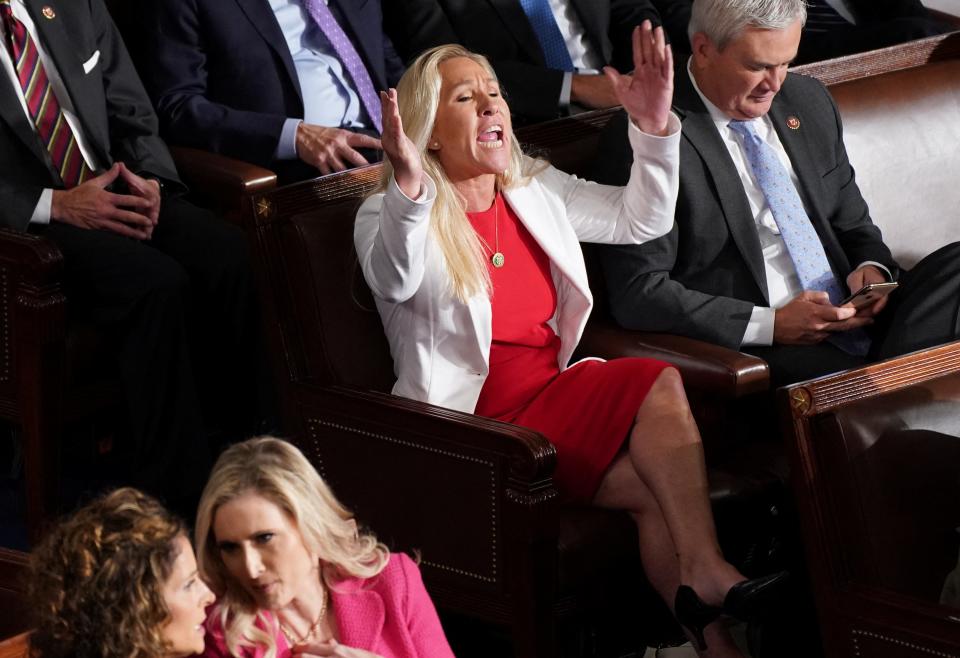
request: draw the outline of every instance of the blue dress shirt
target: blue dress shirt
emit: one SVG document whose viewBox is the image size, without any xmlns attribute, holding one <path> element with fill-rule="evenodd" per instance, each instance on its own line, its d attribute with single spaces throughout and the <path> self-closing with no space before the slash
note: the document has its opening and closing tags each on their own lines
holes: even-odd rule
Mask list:
<svg viewBox="0 0 960 658">
<path fill-rule="evenodd" d="M 317 125 L 352 129 L 373 127 L 371 122 L 350 80 L 334 50 L 322 32 L 314 23 L 300 0 L 269 0 L 283 34 L 297 73 L 304 105 L 304 122 Z M 275 155 L 276 159 L 293 159 L 297 157 L 295 144 L 296 130 L 302 119 L 288 118 L 284 125 Z"/>
</svg>

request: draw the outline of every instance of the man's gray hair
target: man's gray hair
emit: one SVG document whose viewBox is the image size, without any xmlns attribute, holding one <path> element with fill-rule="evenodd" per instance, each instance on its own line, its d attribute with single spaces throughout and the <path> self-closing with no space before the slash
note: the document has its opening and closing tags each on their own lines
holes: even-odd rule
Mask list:
<svg viewBox="0 0 960 658">
<path fill-rule="evenodd" d="M 748 28 L 773 29 L 784 29 L 795 23 L 799 19 L 802 25 L 806 20 L 806 0 L 694 0 L 688 31 L 692 44 L 692 38 L 695 33 L 702 32 L 721 50 Z"/>
</svg>

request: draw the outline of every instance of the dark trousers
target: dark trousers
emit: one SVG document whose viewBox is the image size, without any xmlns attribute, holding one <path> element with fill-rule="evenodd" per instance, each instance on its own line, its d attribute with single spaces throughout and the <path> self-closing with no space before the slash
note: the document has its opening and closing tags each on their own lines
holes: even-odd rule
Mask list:
<svg viewBox="0 0 960 658">
<path fill-rule="evenodd" d="M 826 342 L 815 345 L 785 345 L 744 347 L 743 351 L 764 359 L 770 367 L 772 386 L 778 387 L 848 369 L 952 341 L 960 338 L 960 242 L 944 246 L 926 257 L 911 270 L 902 272 L 899 278 L 899 286 L 890 296 L 890 300 L 868 331 L 873 341 L 870 353 L 867 357 L 852 356 Z"/>
<path fill-rule="evenodd" d="M 55 222 L 38 230 L 57 244 L 64 256 L 68 313 L 72 322 L 90 323 L 101 330 L 112 346 L 124 390 L 129 419 L 117 448 L 129 470 L 122 479 L 164 498 L 172 505 L 189 512 L 206 480 L 213 454 L 201 409 L 236 433 L 244 422 L 229 411 L 253 409 L 259 331 L 248 247 L 243 233 L 210 213 L 173 196 L 163 199 L 158 224 L 150 241 L 140 242 L 105 231 L 86 230 Z"/>
</svg>

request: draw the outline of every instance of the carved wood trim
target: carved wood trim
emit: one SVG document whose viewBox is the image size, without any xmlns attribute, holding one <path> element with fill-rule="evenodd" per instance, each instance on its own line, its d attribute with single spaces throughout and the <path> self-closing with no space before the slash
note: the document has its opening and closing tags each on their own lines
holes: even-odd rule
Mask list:
<svg viewBox="0 0 960 658">
<path fill-rule="evenodd" d="M 960 54 L 960 31 L 913 41 L 885 48 L 824 61 L 792 67 L 791 72 L 816 78 L 828 86 L 852 80 L 925 65 L 931 62 L 957 58 Z"/>
<path fill-rule="evenodd" d="M 910 354 L 883 362 L 872 364 L 860 369 L 829 376 L 801 385 L 788 388 L 792 408 L 795 414 L 802 417 L 810 417 L 856 400 L 902 389 L 935 377 L 945 376 L 960 371 L 960 340 L 946 345 Z"/>
</svg>

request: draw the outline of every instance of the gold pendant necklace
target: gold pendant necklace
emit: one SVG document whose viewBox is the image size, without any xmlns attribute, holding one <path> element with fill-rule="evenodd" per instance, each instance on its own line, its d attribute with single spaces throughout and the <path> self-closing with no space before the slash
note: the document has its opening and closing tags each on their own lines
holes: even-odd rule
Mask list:
<svg viewBox="0 0 960 658">
<path fill-rule="evenodd" d="M 302 644 L 311 639 L 315 636 L 321 624 L 324 619 L 327 607 L 328 595 L 324 587 L 320 610 L 315 620 L 305 634 L 299 640 L 295 639 L 294 635 L 278 618 L 277 620 L 281 631 L 286 638 L 291 649 L 296 646 Z"/>
<path fill-rule="evenodd" d="M 494 203 L 495 213 L 495 251 L 494 249 L 490 260 L 494 267 L 498 268 L 502 268 L 505 262 L 505 258 L 503 253 L 499 249 L 499 195 L 495 195 Z"/>
</svg>

